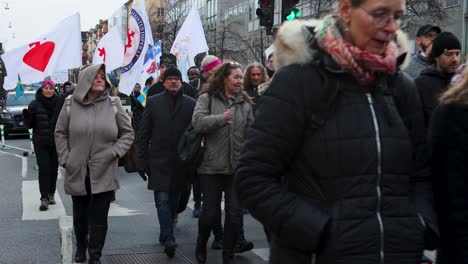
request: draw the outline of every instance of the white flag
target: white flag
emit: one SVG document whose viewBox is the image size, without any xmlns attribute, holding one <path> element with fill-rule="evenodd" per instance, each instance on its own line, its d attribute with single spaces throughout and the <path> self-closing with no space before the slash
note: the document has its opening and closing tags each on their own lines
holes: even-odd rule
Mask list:
<svg viewBox="0 0 468 264">
<path fill-rule="evenodd" d="M 124 57 L 124 45 L 122 41 L 121 31 L 118 25 L 112 28 L 102 37 L 97 46 L 93 58 L 93 64 L 105 63 L 106 67 L 106 71 L 109 72 L 122 66 Z"/>
<path fill-rule="evenodd" d="M 134 86 L 139 80 L 143 68 L 145 53 L 146 55 L 149 45 L 153 45 L 152 33 L 148 17 L 146 11 L 145 2 L 142 0 L 134 0 L 133 2 L 128 24 L 127 39 L 125 46 L 124 65 L 122 68 L 120 78 L 119 91 L 130 96 Z"/>
<path fill-rule="evenodd" d="M 144 59 L 144 66 L 143 66 L 141 74 L 139 83 L 143 86 L 149 77 L 153 77 L 154 81 L 157 78 L 158 74 L 159 65 L 158 64 L 161 54 L 161 42 L 160 40 L 156 42 L 154 46 L 148 49 Z"/>
<path fill-rule="evenodd" d="M 195 65 L 194 58 L 197 54 L 209 51 L 205 36 L 203 28 L 198 11 L 194 4 L 178 33 L 170 52 L 176 56 L 177 58 L 178 67 L 182 73 L 185 80 L 188 80 L 188 76 L 186 76 L 188 68 Z"/>
<path fill-rule="evenodd" d="M 12 89 L 16 87 L 18 76 L 18 73 L 21 77 L 23 84 L 29 84 L 41 81 L 47 76 L 59 71 L 80 67 L 82 63 L 81 59 L 82 47 L 80 25 L 80 15 L 77 13 L 62 20 L 53 30 L 37 38 L 25 45 L 7 52 L 1 56 L 4 62 L 8 75 L 3 86 L 7 89 Z"/>
</svg>

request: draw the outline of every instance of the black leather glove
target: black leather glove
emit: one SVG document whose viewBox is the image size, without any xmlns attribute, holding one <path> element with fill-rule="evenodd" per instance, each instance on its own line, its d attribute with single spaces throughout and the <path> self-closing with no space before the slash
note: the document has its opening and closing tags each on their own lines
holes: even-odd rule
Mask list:
<svg viewBox="0 0 468 264">
<path fill-rule="evenodd" d="M 145 173 L 146 172 L 140 171 L 138 171 L 138 173 L 143 180 L 146 181 L 147 181 L 147 177 Z"/>
</svg>

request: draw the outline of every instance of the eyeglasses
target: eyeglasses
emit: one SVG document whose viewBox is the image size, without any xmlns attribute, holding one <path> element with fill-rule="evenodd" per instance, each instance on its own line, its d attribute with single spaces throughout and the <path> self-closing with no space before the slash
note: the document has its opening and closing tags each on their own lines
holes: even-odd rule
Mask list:
<svg viewBox="0 0 468 264">
<path fill-rule="evenodd" d="M 384 11 L 382 11 L 370 12 L 362 7 L 358 7 L 362 10 L 373 19 L 376 27 L 378 28 L 382 28 L 386 26 L 392 21 L 398 26 L 396 27 L 400 27 L 402 14 L 392 15 Z"/>
</svg>

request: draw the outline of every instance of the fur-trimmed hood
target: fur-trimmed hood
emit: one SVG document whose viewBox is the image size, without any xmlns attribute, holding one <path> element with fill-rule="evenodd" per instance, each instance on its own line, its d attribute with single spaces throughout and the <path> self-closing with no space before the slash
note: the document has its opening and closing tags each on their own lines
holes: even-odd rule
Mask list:
<svg viewBox="0 0 468 264">
<path fill-rule="evenodd" d="M 277 70 L 280 67 L 292 64 L 304 64 L 310 62 L 313 58 L 315 53 L 320 51 L 317 48 L 310 45 L 314 38 L 315 38 L 314 29 L 322 26 L 324 21 L 325 20 L 318 20 L 312 19 L 310 20 L 294 20 L 285 22 L 280 28 L 275 39 L 275 66 Z M 408 39 L 406 34 L 402 31 L 398 29 L 397 36 L 397 44 L 400 50 L 399 55 L 402 55 L 408 51 Z M 399 60 L 399 68 L 404 69 L 409 63 L 410 56 L 405 55 L 403 62 Z"/>
</svg>

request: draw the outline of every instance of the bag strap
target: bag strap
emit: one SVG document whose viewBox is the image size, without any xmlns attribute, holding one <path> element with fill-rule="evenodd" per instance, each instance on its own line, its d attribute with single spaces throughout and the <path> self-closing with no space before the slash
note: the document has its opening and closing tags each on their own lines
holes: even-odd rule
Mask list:
<svg viewBox="0 0 468 264">
<path fill-rule="evenodd" d="M 212 101 L 212 95 L 207 95 L 209 96 L 209 100 L 208 107 L 209 111 L 208 115 L 211 115 L 211 111 Z"/>
<path fill-rule="evenodd" d="M 111 103 L 113 108 L 114 114 L 117 114 L 118 110 L 117 107 L 118 101 L 116 101 L 120 99 L 120 98 L 116 96 L 110 96 Z"/>
<path fill-rule="evenodd" d="M 72 95 L 68 95 L 65 100 L 65 104 L 66 110 L 68 115 L 70 115 L 71 100 L 73 95 L 71 94 Z"/>
</svg>

